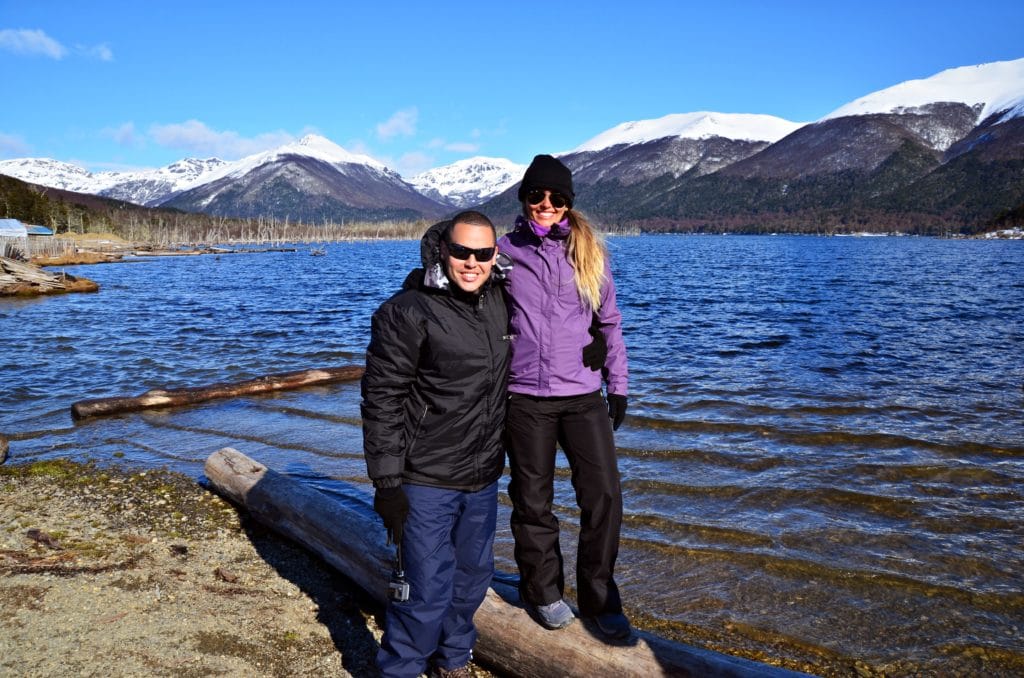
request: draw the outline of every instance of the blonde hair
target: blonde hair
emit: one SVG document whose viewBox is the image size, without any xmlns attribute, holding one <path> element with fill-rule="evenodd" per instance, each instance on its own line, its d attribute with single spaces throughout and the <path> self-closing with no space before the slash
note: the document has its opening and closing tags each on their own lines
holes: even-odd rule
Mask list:
<svg viewBox="0 0 1024 678">
<path fill-rule="evenodd" d="M 600 309 L 602 287 L 606 281 L 605 271 L 607 258 L 607 250 L 601 237 L 582 214 L 570 208 L 567 213 L 571 229 L 567 244 L 567 256 L 574 269 L 574 279 L 580 298 L 593 311 Z"/>
</svg>

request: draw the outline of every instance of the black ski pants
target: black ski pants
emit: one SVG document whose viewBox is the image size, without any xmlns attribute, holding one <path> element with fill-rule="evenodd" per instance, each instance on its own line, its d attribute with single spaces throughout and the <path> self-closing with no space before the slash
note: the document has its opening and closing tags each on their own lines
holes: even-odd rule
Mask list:
<svg viewBox="0 0 1024 678">
<path fill-rule="evenodd" d="M 524 600 L 535 605 L 550 604 L 562 598 L 564 591 L 563 559 L 559 542 L 559 523 L 553 512 L 556 442 L 564 450 L 571 469 L 571 477 L 577 504 L 581 511 L 577 558 L 577 602 L 582 617 L 621 612 L 621 600 L 613 577 L 622 519 L 622 500 L 613 433 L 606 403 L 598 391 L 580 396 L 540 398 L 516 393 L 510 394 L 506 425 L 511 472 L 508 490 L 512 504 L 511 528 L 515 541 L 515 556 L 520 574 L 520 594 Z"/>
</svg>

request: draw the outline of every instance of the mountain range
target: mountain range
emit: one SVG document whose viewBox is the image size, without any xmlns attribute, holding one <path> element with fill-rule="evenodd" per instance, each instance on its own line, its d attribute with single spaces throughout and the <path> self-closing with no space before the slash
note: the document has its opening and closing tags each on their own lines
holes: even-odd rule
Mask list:
<svg viewBox="0 0 1024 678">
<path fill-rule="evenodd" d="M 527 166 L 501 158 L 473 157 L 421 173 L 409 179 L 409 183 L 422 194 L 440 202 L 458 208 L 470 207 L 483 202 L 518 182 L 524 174 Z"/>
<path fill-rule="evenodd" d="M 929 78 L 904 82 L 849 102 L 813 123 L 797 123 L 766 115 L 694 112 L 620 124 L 558 156 L 573 170 L 578 204 L 597 223 L 653 230 L 839 230 L 870 226 L 922 232 L 945 230 L 974 231 L 1024 204 L 1024 59 L 948 69 Z M 269 217 L 308 222 L 432 218 L 474 205 L 503 222 L 519 210 L 514 191 L 525 166 L 500 158 L 470 158 L 405 179 L 369 156 L 351 153 L 323 137 L 310 135 L 292 144 L 236 161 L 186 159 L 153 171 L 96 173 L 56 160 L 31 158 L 0 161 L 0 173 L 38 184 L 138 203 L 222 216 Z"/>
</svg>

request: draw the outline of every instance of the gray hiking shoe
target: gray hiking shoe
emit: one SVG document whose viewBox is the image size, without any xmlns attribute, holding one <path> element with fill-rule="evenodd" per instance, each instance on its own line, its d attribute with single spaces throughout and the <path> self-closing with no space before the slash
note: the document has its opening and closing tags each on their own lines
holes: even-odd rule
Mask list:
<svg viewBox="0 0 1024 678">
<path fill-rule="evenodd" d="M 561 629 L 566 627 L 571 624 L 575 617 L 569 606 L 563 600 L 559 600 L 553 603 L 545 605 L 537 605 L 527 604 L 527 610 L 545 627 L 552 630 Z"/>
</svg>

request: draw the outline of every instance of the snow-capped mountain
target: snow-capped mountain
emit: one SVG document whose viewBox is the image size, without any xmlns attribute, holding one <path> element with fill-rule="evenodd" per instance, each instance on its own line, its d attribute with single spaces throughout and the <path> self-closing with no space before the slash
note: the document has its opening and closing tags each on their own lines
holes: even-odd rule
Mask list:
<svg viewBox="0 0 1024 678">
<path fill-rule="evenodd" d="M 520 180 L 527 167 L 503 158 L 473 157 L 444 166 L 432 169 L 411 177 L 408 181 L 417 191 L 437 201 L 457 207 L 468 207 L 479 204 L 508 188 Z"/>
<path fill-rule="evenodd" d="M 596 152 L 622 144 L 635 145 L 669 137 L 697 140 L 718 137 L 735 140 L 775 142 L 799 128 L 804 124 L 768 115 L 719 113 L 702 111 L 698 112 L 667 115 L 656 119 L 625 122 L 597 135 L 563 155 L 586 152 Z"/>
<path fill-rule="evenodd" d="M 214 172 L 204 177 L 202 183 L 208 183 L 229 177 L 241 177 L 262 165 L 279 161 L 292 156 L 308 158 L 326 163 L 335 167 L 342 171 L 345 166 L 365 166 L 381 172 L 389 171 L 386 166 L 369 156 L 352 153 L 322 136 L 310 134 L 295 142 L 267 151 L 251 155 L 234 162 L 227 163 Z"/>
<path fill-rule="evenodd" d="M 812 123 L 793 122 L 766 115 L 695 112 L 621 123 L 558 155 L 573 171 L 578 205 L 597 220 L 690 224 L 753 224 L 769 215 L 781 220 L 802 218 L 819 226 L 830 212 L 923 215 L 930 219 L 974 221 L 1024 204 L 1024 59 L 948 69 L 928 78 L 907 81 L 853 100 Z M 341 219 L 385 219 L 433 216 L 486 201 L 481 209 L 500 220 L 519 211 L 514 191 L 525 167 L 501 158 L 471 158 L 425 172 L 407 181 L 371 157 L 351 153 L 322 137 L 310 135 L 294 143 L 233 162 L 186 160 L 162 169 L 131 173 L 90 173 L 79 167 L 47 159 L 0 160 L 0 172 L 35 183 L 155 205 L 234 216 L 270 216 L 316 222 Z"/>
<path fill-rule="evenodd" d="M 447 207 L 418 193 L 396 173 L 369 156 L 352 153 L 321 136 L 309 135 L 295 142 L 231 162 L 215 159 L 185 159 L 155 170 L 91 173 L 81 167 L 48 159 L 20 159 L 0 162 L 0 173 L 44 186 L 120 199 L 146 206 L 167 206 L 189 211 L 200 211 L 223 216 L 288 218 L 316 222 L 355 219 L 419 218 L 443 213 Z"/>
<path fill-rule="evenodd" d="M 687 174 L 700 175 L 711 173 L 752 155 L 799 129 L 803 124 L 767 115 L 700 112 L 667 115 L 656 119 L 626 122 L 599 134 L 559 157 L 574 171 L 574 178 L 583 185 L 612 181 L 628 186 L 669 176 L 675 179 Z"/>
<path fill-rule="evenodd" d="M 751 178 L 766 177 L 789 179 L 847 171 L 871 172 L 882 166 L 896 153 L 913 146 L 938 163 L 944 150 L 969 133 L 978 123 L 977 111 L 961 102 L 929 103 L 897 112 L 864 114 L 829 118 L 804 127 L 755 155 L 740 161 L 722 170 L 726 174 Z"/>
<path fill-rule="evenodd" d="M 132 172 L 105 172 L 94 175 L 98 190 L 88 191 L 107 197 L 111 197 L 146 206 L 154 206 L 166 201 L 169 197 L 207 181 L 229 162 L 215 158 L 203 159 L 188 158 L 155 170 Z"/>
<path fill-rule="evenodd" d="M 296 142 L 231 162 L 213 158 L 205 159 L 187 158 L 162 168 L 119 172 L 111 171 L 94 173 L 75 165 L 45 158 L 29 158 L 0 161 L 0 173 L 36 184 L 119 199 L 147 206 L 155 206 L 163 203 L 180 193 L 229 176 L 240 177 L 259 166 L 287 156 L 301 156 L 326 162 L 341 169 L 346 165 L 364 165 L 385 173 L 388 169 L 381 163 L 368 156 L 351 153 L 321 136 L 309 135 Z"/>
<path fill-rule="evenodd" d="M 204 176 L 203 181 L 159 203 L 163 206 L 224 216 L 245 217 L 270 217 L 317 223 L 358 219 L 409 219 L 442 214 L 446 207 L 417 192 L 396 173 L 368 156 L 351 153 L 322 136 L 308 135 L 298 141 L 227 164 Z"/>
<path fill-rule="evenodd" d="M 91 193 L 95 185 L 94 175 L 84 168 L 68 163 L 48 158 L 19 158 L 0 161 L 0 174 L 17 178 L 35 184 L 72 191 Z"/>
<path fill-rule="evenodd" d="M 623 123 L 596 136 L 559 157 L 573 170 L 578 205 L 596 220 L 615 223 L 625 220 L 699 228 L 751 228 L 772 218 L 784 228 L 800 221 L 819 229 L 834 214 L 900 215 L 901 224 L 944 224 L 958 228 L 1018 207 L 1024 202 L 1024 59 L 947 70 L 922 80 L 909 81 L 856 99 L 815 122 L 803 125 L 760 116 L 708 113 L 676 114 L 653 120 Z M 503 216 L 520 210 L 511 190 L 482 207 Z"/>
<path fill-rule="evenodd" d="M 1004 122 L 1014 117 L 1024 116 L 1024 58 L 1016 60 L 990 63 L 949 69 L 927 78 L 907 81 L 862 97 L 840 107 L 822 118 L 826 120 L 847 116 L 880 113 L 909 113 L 933 103 L 956 102 L 978 109 L 978 123 L 997 113 L 1002 114 L 997 122 Z"/>
<path fill-rule="evenodd" d="M 919 156 L 933 155 L 935 167 L 942 161 L 944 153 L 992 115 L 999 114 L 996 124 L 1012 119 L 1014 110 L 1024 109 L 1024 59 L 947 70 L 925 79 L 907 81 L 867 95 L 838 108 L 815 123 L 804 127 L 760 153 L 728 168 L 725 173 L 738 176 L 791 178 L 828 174 L 843 171 L 874 172 L 899 153 L 908 153 L 915 147 Z M 931 170 L 924 162 L 919 168 L 920 174 Z"/>
<path fill-rule="evenodd" d="M 155 206 L 172 195 L 201 182 L 226 163 L 219 159 L 185 159 L 159 169 L 128 171 L 122 172 L 112 171 L 93 173 L 82 167 L 46 158 L 24 158 L 0 162 L 0 173 L 35 184 L 77 192 L 110 197 L 146 206 Z"/>
</svg>

